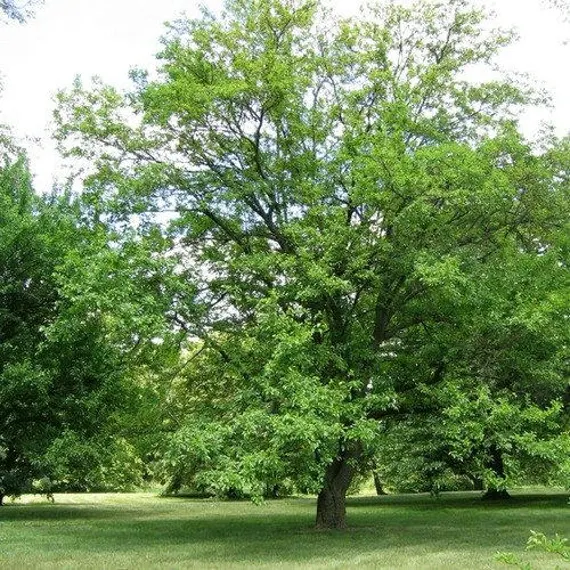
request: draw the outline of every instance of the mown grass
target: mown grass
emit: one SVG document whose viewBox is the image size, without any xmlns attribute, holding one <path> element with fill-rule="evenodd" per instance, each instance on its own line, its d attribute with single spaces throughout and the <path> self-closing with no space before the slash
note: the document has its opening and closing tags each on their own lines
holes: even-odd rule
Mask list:
<svg viewBox="0 0 570 570">
<path fill-rule="evenodd" d="M 424 495 L 352 498 L 348 505 L 349 528 L 346 532 L 317 531 L 312 528 L 315 506 L 314 499 L 300 498 L 271 501 L 259 507 L 250 503 L 159 497 L 150 494 L 56 495 L 55 505 L 37 501 L 9 504 L 0 509 L 0 568 L 201 568 L 322 568 L 491 569 L 510 568 L 495 561 L 496 551 L 522 552 L 531 529 L 550 534 L 558 533 L 570 536 L 570 508 L 565 493 L 517 494 L 508 503 L 481 503 L 478 493 L 447 493 L 436 499 Z M 551 555 L 533 552 L 522 555 L 538 569 L 552 569 L 560 562 Z"/>
</svg>

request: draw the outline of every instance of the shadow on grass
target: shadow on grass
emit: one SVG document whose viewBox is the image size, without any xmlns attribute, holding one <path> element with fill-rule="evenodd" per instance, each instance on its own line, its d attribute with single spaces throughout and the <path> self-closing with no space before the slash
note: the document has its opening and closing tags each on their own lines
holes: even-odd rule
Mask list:
<svg viewBox="0 0 570 570">
<path fill-rule="evenodd" d="M 484 501 L 480 492 L 474 492 L 453 492 L 443 493 L 438 496 L 433 496 L 427 493 L 357 497 L 350 497 L 347 501 L 348 507 L 377 507 L 396 506 L 414 508 L 442 508 L 476 509 L 495 508 L 502 509 L 547 506 L 555 508 L 560 507 L 567 507 L 569 503 L 569 496 L 568 492 L 544 493 L 512 494 L 510 498 L 504 500 Z"/>
<path fill-rule="evenodd" d="M 205 560 L 205 565 L 226 563 L 305 564 L 324 558 L 349 561 L 357 553 L 360 557 L 389 551 L 439 553 L 445 550 L 478 553 L 485 559 L 497 550 L 520 550 L 531 529 L 564 534 L 569 532 L 567 497 L 563 495 L 545 495 L 515 496 L 511 500 L 496 504 L 483 503 L 477 494 L 447 494 L 437 499 L 428 496 L 352 497 L 348 503 L 348 521 L 351 526 L 346 532 L 323 532 L 312 529 L 315 501 L 311 499 L 295 499 L 271 502 L 261 508 L 245 503 L 186 500 L 174 501 L 158 498 L 132 505 L 19 505 L 0 509 L 0 523 L 12 523 L 15 532 L 34 531 L 34 538 L 54 550 L 69 551 L 80 545 L 82 556 L 94 556 L 109 553 L 135 557 L 154 556 L 158 552 L 177 560 Z"/>
<path fill-rule="evenodd" d="M 132 514 L 130 511 L 118 512 L 116 508 L 91 505 L 85 504 L 63 505 L 55 503 L 56 504 L 26 505 L 5 505 L 0 508 L 0 522 L 19 521 L 53 521 L 103 519 L 112 519 L 129 518 Z"/>
</svg>

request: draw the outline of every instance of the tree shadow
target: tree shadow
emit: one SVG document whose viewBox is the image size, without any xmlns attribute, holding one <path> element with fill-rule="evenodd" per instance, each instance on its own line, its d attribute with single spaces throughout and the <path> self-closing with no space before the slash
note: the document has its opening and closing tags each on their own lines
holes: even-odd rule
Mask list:
<svg viewBox="0 0 570 570">
<path fill-rule="evenodd" d="M 522 493 L 512 494 L 508 499 L 491 501 L 484 501 L 480 491 L 468 491 L 466 492 L 447 492 L 434 496 L 427 493 L 374 496 L 353 497 L 347 498 L 347 505 L 352 508 L 367 507 L 379 507 L 388 506 L 438 508 L 444 507 L 463 508 L 467 509 L 493 507 L 503 508 L 507 507 L 514 508 L 523 508 L 529 506 L 537 507 L 541 505 L 555 508 L 569 507 L 569 493 L 562 491 L 547 493 L 536 492 L 521 494 Z"/>
<path fill-rule="evenodd" d="M 18 523 L 33 522 L 33 531 L 55 550 L 67 551 L 80 543 L 82 555 L 94 557 L 119 553 L 131 560 L 154 557 L 158 551 L 169 560 L 204 560 L 213 565 L 297 564 L 306 565 L 326 558 L 349 562 L 356 552 L 360 556 L 382 556 L 382 552 L 418 549 L 426 555 L 450 551 L 483 552 L 490 557 L 498 550 L 521 549 L 531 529 L 563 533 L 569 531 L 567 498 L 562 495 L 536 495 L 515 497 L 501 508 L 483 503 L 474 496 L 447 496 L 436 499 L 426 496 L 360 497 L 349 499 L 347 532 L 313 530 L 314 499 L 268 502 L 267 508 L 253 506 L 247 503 L 222 503 L 206 500 L 155 500 L 147 505 L 26 505 L 0 510 L 0 521 Z"/>
</svg>

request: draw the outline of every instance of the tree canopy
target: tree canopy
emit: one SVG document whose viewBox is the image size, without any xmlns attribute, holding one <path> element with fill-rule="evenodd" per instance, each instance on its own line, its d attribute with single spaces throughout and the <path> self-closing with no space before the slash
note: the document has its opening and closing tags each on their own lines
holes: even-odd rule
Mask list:
<svg viewBox="0 0 570 570">
<path fill-rule="evenodd" d="M 92 225 L 78 202 L 65 194 L 39 197 L 33 193 L 27 161 L 21 156 L 10 163 L 9 159 L 0 170 L 0 498 L 32 490 L 34 483 L 43 491 L 64 490 L 127 489 L 140 482 L 141 465 L 122 420 L 145 394 L 138 374 L 154 368 L 153 359 L 161 349 L 150 341 L 155 336 L 164 337 L 164 308 L 157 279 L 168 272 L 168 260 L 153 261 L 148 254 L 148 241 L 152 241 L 154 255 L 160 250 L 159 241 L 133 239 L 127 233 L 117 237 L 100 224 Z"/>
<path fill-rule="evenodd" d="M 197 369 L 204 373 L 188 377 L 188 422 L 172 436 L 173 465 L 197 466 L 214 487 L 249 487 L 255 495 L 264 483 L 290 479 L 303 489 L 318 491 L 317 527 L 344 527 L 344 497 L 354 476 L 369 465 L 388 426 L 443 414 L 456 418 L 445 427 L 447 440 L 460 445 L 477 405 L 487 410 L 473 415 L 478 426 L 488 421 L 507 405 L 515 415 L 534 408 L 537 424 L 561 403 L 566 388 L 567 306 L 568 157 L 565 145 L 547 138 L 541 146 L 528 143 L 517 129 L 517 112 L 537 100 L 529 89 L 502 75 L 476 82 L 473 68 L 489 65 L 511 35 L 485 26 L 485 15 L 463 0 L 415 4 L 412 8 L 384 2 L 355 19 L 339 19 L 319 3 L 300 0 L 230 0 L 220 17 L 206 12 L 198 19 L 173 23 L 164 39 L 158 74 L 133 71 L 134 89 L 126 94 L 102 83 L 86 89 L 80 82 L 59 96 L 59 140 L 69 154 L 92 165 L 86 191 L 93 203 L 108 210 L 109 223 L 155 223 L 159 212 L 169 213 L 172 254 L 179 257 L 180 291 L 167 309 L 173 328 L 200 342 Z M 503 425 L 480 437 L 478 459 L 503 446 Z M 520 419 L 520 438 L 542 437 Z"/>
</svg>

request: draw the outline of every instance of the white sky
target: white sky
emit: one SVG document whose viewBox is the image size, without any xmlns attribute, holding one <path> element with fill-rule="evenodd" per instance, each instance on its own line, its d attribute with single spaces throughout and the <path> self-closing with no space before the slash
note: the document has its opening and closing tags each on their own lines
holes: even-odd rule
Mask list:
<svg viewBox="0 0 570 570">
<path fill-rule="evenodd" d="M 127 72 L 132 66 L 153 67 L 153 56 L 159 49 L 159 38 L 163 31 L 163 22 L 174 19 L 184 11 L 190 16 L 198 14 L 198 2 L 193 0 L 46 0 L 44 4 L 38 7 L 35 17 L 23 25 L 0 26 L 0 71 L 4 88 L 0 101 L 0 119 L 12 126 L 15 133 L 29 149 L 36 180 L 36 190 L 43 191 L 50 188 L 59 167 L 59 161 L 49 137 L 49 124 L 53 107 L 53 95 L 59 89 L 69 86 L 77 73 L 86 78 L 96 75 L 117 86 L 127 86 Z M 526 118 L 526 128 L 531 131 L 537 127 L 540 119 L 554 122 L 562 134 L 570 130 L 570 76 L 567 72 L 567 63 L 570 59 L 570 47 L 564 43 L 570 38 L 570 23 L 563 22 L 559 14 L 543 7 L 541 0 L 484 0 L 496 11 L 499 25 L 518 28 L 521 39 L 517 45 L 508 49 L 503 56 L 503 65 L 508 68 L 529 73 L 552 94 L 554 107 L 550 113 L 534 113 Z M 353 9 L 358 0 L 334 0 L 343 11 Z M 218 8 L 221 0 L 206 0 L 208 7 Z"/>
</svg>

